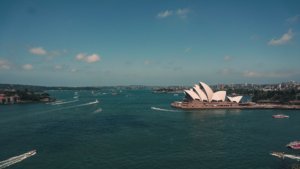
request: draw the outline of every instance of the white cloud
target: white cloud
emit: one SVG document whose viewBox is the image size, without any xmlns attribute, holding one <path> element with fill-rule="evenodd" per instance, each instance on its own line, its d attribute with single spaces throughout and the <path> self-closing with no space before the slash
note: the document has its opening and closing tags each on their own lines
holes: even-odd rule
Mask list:
<svg viewBox="0 0 300 169">
<path fill-rule="evenodd" d="M 76 59 L 79 60 L 84 60 L 86 56 L 86 54 L 80 53 L 76 55 Z"/>
<path fill-rule="evenodd" d="M 144 63 L 144 65 L 149 65 L 151 62 L 149 60 L 145 60 Z"/>
<path fill-rule="evenodd" d="M 31 53 L 35 55 L 46 55 L 47 53 L 47 51 L 41 47 L 34 47 L 36 48 L 32 48 L 28 51 Z"/>
<path fill-rule="evenodd" d="M 173 15 L 173 11 L 171 10 L 167 10 L 163 11 L 157 14 L 157 17 L 161 19 L 166 18 L 172 15 Z"/>
<path fill-rule="evenodd" d="M 56 65 L 51 65 L 53 66 L 52 69 L 53 70 L 57 72 L 65 72 L 70 71 L 70 66 L 66 64 L 54 64 Z"/>
<path fill-rule="evenodd" d="M 300 20 L 300 15 L 295 15 L 295 16 L 288 18 L 286 21 L 291 24 L 296 23 Z"/>
<path fill-rule="evenodd" d="M 260 36 L 256 34 L 254 34 L 250 36 L 250 40 L 256 41 L 260 39 Z"/>
<path fill-rule="evenodd" d="M 91 63 L 95 62 L 100 61 L 100 56 L 96 54 L 92 54 L 92 55 L 86 57 L 86 62 Z"/>
<path fill-rule="evenodd" d="M 240 75 L 240 72 L 238 70 L 231 68 L 222 68 L 224 69 L 220 69 L 217 73 L 220 73 L 218 74 L 229 76 L 227 75 L 232 76 L 236 76 Z"/>
<path fill-rule="evenodd" d="M 9 62 L 5 60 L 1 60 L 0 58 L 0 71 L 2 69 L 7 70 L 11 69 L 11 66 Z"/>
<path fill-rule="evenodd" d="M 33 65 L 29 64 L 25 64 L 21 67 L 25 70 L 32 70 L 33 69 Z"/>
<path fill-rule="evenodd" d="M 192 48 L 191 47 L 187 47 L 189 48 L 186 48 L 184 52 L 187 53 L 189 53 L 190 52 Z"/>
<path fill-rule="evenodd" d="M 83 61 L 89 63 L 93 63 L 101 60 L 101 57 L 97 54 L 87 55 L 83 53 L 78 53 L 80 54 L 77 54 L 75 58 L 77 59 L 75 60 Z"/>
<path fill-rule="evenodd" d="M 77 72 L 77 69 L 73 68 L 74 69 L 69 70 L 74 73 L 75 72 Z"/>
<path fill-rule="evenodd" d="M 263 75 L 264 74 L 252 71 L 245 71 L 243 74 L 244 77 L 251 77 L 249 78 L 254 77 L 262 77 Z"/>
<path fill-rule="evenodd" d="M 231 70 L 227 68 L 225 68 L 221 70 L 220 70 L 219 74 L 220 73 L 223 75 L 227 75 L 231 74 Z"/>
<path fill-rule="evenodd" d="M 230 56 L 225 56 L 224 59 L 224 61 L 231 61 L 232 59 L 232 57 Z"/>
<path fill-rule="evenodd" d="M 42 47 L 32 47 L 34 48 L 30 48 L 29 51 L 30 53 L 35 55 L 46 56 L 46 58 L 45 56 L 46 61 L 52 60 L 53 58 L 67 54 L 68 51 L 66 49 L 60 50 L 54 50 L 50 51 L 45 49 Z"/>
<path fill-rule="evenodd" d="M 53 57 L 58 56 L 60 56 L 66 53 L 63 51 L 51 51 L 46 53 L 48 53 L 48 56 Z"/>
<path fill-rule="evenodd" d="M 190 11 L 188 8 L 181 8 L 183 9 L 178 9 L 176 12 L 176 13 L 179 17 L 184 19 L 184 18 L 188 17 L 187 16 Z"/>
<path fill-rule="evenodd" d="M 54 68 L 54 70 L 59 70 L 63 69 L 63 66 L 61 65 L 55 65 Z"/>
<path fill-rule="evenodd" d="M 217 71 L 218 74 L 223 76 L 232 77 L 237 77 L 251 79 L 294 79 L 296 76 L 296 78 L 300 76 L 300 71 L 296 69 L 284 69 L 286 70 L 280 69 L 265 71 L 245 70 L 247 71 L 239 70 L 235 69 L 230 67 L 231 68 L 223 68 Z"/>
<path fill-rule="evenodd" d="M 284 70 L 286 71 L 280 70 L 275 70 L 277 71 L 265 72 L 248 71 L 243 72 L 242 76 L 249 78 L 287 78 L 295 76 L 299 76 L 299 71 L 291 70 Z"/>
<path fill-rule="evenodd" d="M 270 45 L 276 46 L 277 45 L 282 45 L 287 43 L 292 39 L 294 35 L 291 29 L 289 29 L 287 33 L 285 33 L 278 39 L 272 39 L 267 43 Z"/>
<path fill-rule="evenodd" d="M 173 16 L 173 15 L 178 17 L 182 19 L 188 18 L 187 17 L 190 12 L 190 9 L 186 8 L 179 8 L 179 9 L 172 11 L 174 10 L 168 10 L 162 11 L 157 14 L 157 18 L 162 19 Z"/>
</svg>

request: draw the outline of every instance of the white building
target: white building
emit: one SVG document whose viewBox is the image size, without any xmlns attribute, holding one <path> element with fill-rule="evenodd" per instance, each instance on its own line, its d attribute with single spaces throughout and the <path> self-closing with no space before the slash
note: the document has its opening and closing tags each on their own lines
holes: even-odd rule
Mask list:
<svg viewBox="0 0 300 169">
<path fill-rule="evenodd" d="M 199 86 L 198 84 L 195 84 L 193 88 L 184 91 L 187 97 L 188 97 L 193 100 L 198 100 L 202 102 L 224 102 L 226 99 L 226 91 L 219 91 L 213 92 L 213 91 L 208 85 L 203 82 L 199 82 Z M 233 102 L 239 103 L 241 100 L 243 96 L 239 96 L 231 97 L 227 96 L 228 100 L 228 101 Z"/>
</svg>

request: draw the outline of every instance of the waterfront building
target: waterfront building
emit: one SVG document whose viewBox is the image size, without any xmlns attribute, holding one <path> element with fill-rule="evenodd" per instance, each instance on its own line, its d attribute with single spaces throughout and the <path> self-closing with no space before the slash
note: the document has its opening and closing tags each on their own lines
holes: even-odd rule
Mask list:
<svg viewBox="0 0 300 169">
<path fill-rule="evenodd" d="M 9 96 L 4 94 L 0 94 L 0 104 L 14 104 L 20 102 L 20 97 L 17 95 Z"/>
<path fill-rule="evenodd" d="M 214 92 L 211 88 L 211 87 L 206 84 L 203 82 L 199 82 L 199 84 L 195 84 L 194 87 L 191 88 L 187 90 L 184 90 L 185 95 L 185 99 L 182 101 L 176 101 L 172 103 L 171 104 L 172 107 L 182 109 L 194 109 L 198 110 L 207 109 L 300 109 L 300 105 L 293 105 L 285 104 L 287 105 L 271 102 L 273 103 L 258 103 L 252 102 L 240 103 L 243 96 L 236 95 L 232 96 L 226 96 L 226 91 L 222 91 L 224 90 Z"/>
<path fill-rule="evenodd" d="M 228 95 L 226 100 L 226 91 L 218 91 L 214 92 L 211 88 L 210 86 L 203 82 L 199 82 L 199 84 L 195 84 L 194 87 L 188 90 L 184 90 L 186 97 L 187 100 L 197 100 L 201 102 L 209 102 L 207 103 L 216 102 L 224 102 L 226 101 L 238 103 L 240 102 L 243 96 L 239 96 L 229 97 Z"/>
</svg>

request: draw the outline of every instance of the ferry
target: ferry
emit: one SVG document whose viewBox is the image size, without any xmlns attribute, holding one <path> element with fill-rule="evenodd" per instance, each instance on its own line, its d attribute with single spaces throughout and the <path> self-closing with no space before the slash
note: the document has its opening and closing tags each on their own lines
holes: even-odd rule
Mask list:
<svg viewBox="0 0 300 169">
<path fill-rule="evenodd" d="M 300 156 L 290 154 L 286 154 L 283 152 L 271 152 L 270 155 L 283 159 L 288 158 L 293 159 L 299 161 L 300 161 Z"/>
<path fill-rule="evenodd" d="M 285 118 L 289 118 L 289 116 L 288 115 L 280 114 L 276 114 L 278 115 L 274 115 L 271 117 L 278 119 Z"/>
<path fill-rule="evenodd" d="M 32 156 L 36 154 L 36 150 L 32 150 L 30 151 L 26 153 L 25 152 L 26 157 L 28 157 Z"/>
<path fill-rule="evenodd" d="M 36 150 L 32 150 L 30 151 L 25 153 L 17 156 L 15 156 L 3 161 L 0 161 L 0 169 L 2 169 L 17 163 L 22 161 L 36 154 L 37 153 Z"/>
<path fill-rule="evenodd" d="M 291 142 L 285 146 L 288 147 L 292 149 L 296 149 L 299 150 L 300 148 L 300 141 L 294 141 L 292 142 Z"/>
</svg>

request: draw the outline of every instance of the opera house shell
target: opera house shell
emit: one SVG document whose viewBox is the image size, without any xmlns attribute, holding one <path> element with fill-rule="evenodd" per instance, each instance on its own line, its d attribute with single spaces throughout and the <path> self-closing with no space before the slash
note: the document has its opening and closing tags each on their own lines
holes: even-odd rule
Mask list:
<svg viewBox="0 0 300 169">
<path fill-rule="evenodd" d="M 199 82 L 199 84 L 195 84 L 193 87 L 188 90 L 184 90 L 185 95 L 185 99 L 182 101 L 176 101 L 172 103 L 171 104 L 172 107 L 182 109 L 194 109 L 198 110 L 205 109 L 300 109 L 300 105 L 288 105 L 272 104 L 268 105 L 251 102 L 240 103 L 243 96 L 226 96 L 226 91 L 218 91 L 214 92 L 208 85 L 203 82 Z"/>
<path fill-rule="evenodd" d="M 193 100 L 198 100 L 202 102 L 225 102 L 226 100 L 226 91 L 221 91 L 213 92 L 213 91 L 206 83 L 202 82 L 200 82 L 198 86 L 198 84 L 195 84 L 193 88 L 184 91 L 188 99 Z M 242 97 L 243 96 L 239 96 L 231 97 L 227 96 L 227 101 L 232 102 L 238 103 L 241 101 Z"/>
</svg>

